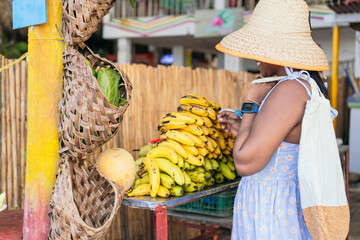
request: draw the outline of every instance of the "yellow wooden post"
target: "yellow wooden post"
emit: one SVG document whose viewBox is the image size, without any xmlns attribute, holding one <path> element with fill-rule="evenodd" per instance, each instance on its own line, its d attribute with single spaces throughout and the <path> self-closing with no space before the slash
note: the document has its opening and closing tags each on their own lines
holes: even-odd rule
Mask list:
<svg viewBox="0 0 360 240">
<path fill-rule="evenodd" d="M 332 107 L 337 108 L 337 103 L 338 83 L 338 67 L 339 47 L 339 38 L 340 30 L 339 26 L 334 26 L 333 29 L 332 50 L 332 56 L 331 77 L 331 90 L 330 99 Z M 334 120 L 334 126 L 336 132 L 336 117 Z"/>
<path fill-rule="evenodd" d="M 26 166 L 24 216 L 23 235 L 25 240 L 41 240 L 46 239 L 49 229 L 49 217 L 48 219 L 49 205 L 53 186 L 55 182 L 55 175 L 59 160 L 59 156 L 58 152 L 59 147 L 57 125 L 58 114 L 57 110 L 57 106 L 61 97 L 62 83 L 62 57 L 64 48 L 64 44 L 59 38 L 59 33 L 56 27 L 61 25 L 62 0 L 52 0 L 47 2 L 47 23 L 29 28 L 28 82 L 28 116 L 27 139 L 27 159 Z"/>
</svg>

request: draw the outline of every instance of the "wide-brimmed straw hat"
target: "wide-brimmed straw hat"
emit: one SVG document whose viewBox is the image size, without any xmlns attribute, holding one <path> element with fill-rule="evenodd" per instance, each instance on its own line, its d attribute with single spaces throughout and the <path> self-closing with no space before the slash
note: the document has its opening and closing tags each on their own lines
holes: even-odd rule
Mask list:
<svg viewBox="0 0 360 240">
<path fill-rule="evenodd" d="M 239 57 L 255 60 L 272 64 L 306 70 L 319 71 L 325 71 L 329 69 L 326 56 L 323 50 L 312 40 L 309 19 L 309 8 L 305 1 L 301 0 L 260 0 L 253 12 L 247 25 L 223 38 L 220 43 L 216 45 L 216 49 L 222 52 Z"/>
</svg>

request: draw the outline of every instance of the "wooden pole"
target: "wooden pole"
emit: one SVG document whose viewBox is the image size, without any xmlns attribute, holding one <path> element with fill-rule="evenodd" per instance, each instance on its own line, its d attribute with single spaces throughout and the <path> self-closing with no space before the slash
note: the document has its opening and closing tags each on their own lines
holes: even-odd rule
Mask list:
<svg viewBox="0 0 360 240">
<path fill-rule="evenodd" d="M 16 126 L 17 124 L 16 119 L 16 115 L 15 88 L 15 66 L 13 66 L 9 68 L 10 78 L 10 96 L 11 126 L 11 145 L 12 157 L 10 161 L 11 161 L 13 173 L 12 176 L 13 178 L 11 179 L 13 186 L 13 205 L 14 207 L 18 207 L 18 196 L 17 165 L 17 153 Z"/>
<path fill-rule="evenodd" d="M 337 103 L 338 83 L 338 67 L 339 47 L 339 40 L 340 30 L 339 26 L 334 26 L 333 28 L 332 55 L 331 77 L 331 91 L 330 98 L 332 107 L 336 109 L 337 107 Z M 336 133 L 336 117 L 333 122 L 335 131 Z"/>
<path fill-rule="evenodd" d="M 6 147 L 7 155 L 7 200 L 8 208 L 12 208 L 13 204 L 13 194 L 12 189 L 13 191 L 12 184 L 12 165 L 11 160 L 12 156 L 11 151 L 11 120 L 10 115 L 11 117 L 10 106 L 10 98 L 9 94 L 10 84 L 10 80 L 9 73 L 11 69 L 8 69 L 5 73 L 6 85 L 5 89 L 6 95 L 6 139 L 7 143 Z M 12 62 L 8 59 L 6 62 L 5 60 L 5 64 L 8 64 Z"/>
<path fill-rule="evenodd" d="M 26 100 L 26 77 L 27 65 L 26 61 L 21 61 L 21 85 L 20 96 L 21 100 L 20 123 L 20 170 L 21 194 L 21 205 L 23 208 L 24 204 L 24 199 L 25 179 L 25 146 L 26 142 L 25 135 L 25 122 Z"/>
<path fill-rule="evenodd" d="M 57 124 L 58 114 L 58 110 L 57 106 L 61 98 L 62 82 L 62 58 L 64 47 L 63 42 L 58 40 L 59 34 L 56 25 L 61 26 L 62 6 L 62 1 L 59 0 L 55 1 L 46 1 L 47 7 L 47 23 L 29 28 L 28 82 L 28 112 L 27 153 L 25 187 L 24 219 L 23 232 L 23 240 L 42 240 L 47 238 L 50 225 L 50 221 L 48 217 L 49 208 L 49 204 L 55 179 L 55 175 L 59 161 L 59 146 Z"/>
<path fill-rule="evenodd" d="M 6 138 L 6 107 L 5 109 L 6 103 L 6 94 L 5 83 L 6 79 L 5 75 L 5 71 L 4 70 L 1 74 L 1 186 L 2 192 L 6 192 L 6 178 L 7 161 L 6 154 L 6 147 L 7 143 Z M 5 66 L 5 58 L 3 55 L 1 58 L 1 66 Z"/>
<path fill-rule="evenodd" d="M 21 76 L 21 62 L 20 62 L 15 65 L 15 95 L 15 105 L 16 125 L 16 133 L 15 131 L 16 139 L 16 150 L 17 154 L 16 163 L 16 172 L 17 176 L 16 180 L 14 177 L 14 181 L 17 181 L 17 185 L 18 189 L 16 192 L 18 198 L 17 207 L 21 207 L 21 187 L 20 166 L 20 137 L 20 94 L 21 86 L 20 88 Z"/>
</svg>

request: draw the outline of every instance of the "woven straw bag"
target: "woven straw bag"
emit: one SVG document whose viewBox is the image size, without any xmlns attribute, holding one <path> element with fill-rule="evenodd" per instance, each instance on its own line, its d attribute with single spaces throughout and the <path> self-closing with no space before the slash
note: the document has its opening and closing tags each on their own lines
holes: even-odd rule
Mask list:
<svg viewBox="0 0 360 240">
<path fill-rule="evenodd" d="M 92 240 L 103 239 L 108 230 L 113 219 L 121 205 L 123 198 L 123 188 L 117 184 L 110 181 L 103 176 L 91 162 L 78 161 L 80 162 L 68 161 L 67 159 L 61 164 L 63 169 L 58 174 L 50 204 L 51 209 L 49 215 L 51 221 L 51 225 L 48 239 L 85 239 Z"/>
<path fill-rule="evenodd" d="M 97 80 L 92 74 L 91 68 L 85 63 L 83 55 L 73 48 L 69 47 L 65 49 L 64 58 L 64 86 L 62 94 L 62 98 L 59 104 L 59 111 L 60 113 L 58 125 L 60 145 L 59 153 L 64 154 L 70 157 L 81 158 L 93 153 L 99 147 L 111 139 L 116 133 L 131 98 L 132 86 L 126 74 L 109 61 L 96 55 L 89 49 L 90 53 L 87 57 L 92 67 L 96 70 L 102 67 L 109 67 L 115 70 L 121 75 L 122 79 L 119 89 L 121 94 L 127 101 L 124 106 L 117 107 L 110 105 L 107 99 L 99 88 Z"/>
<path fill-rule="evenodd" d="M 63 0 L 63 16 L 62 31 L 65 35 L 65 40 L 69 45 L 77 44 L 83 48 L 84 46 L 83 42 L 89 39 L 94 32 L 96 32 L 98 24 L 101 23 L 104 16 L 109 13 L 110 9 L 114 6 L 115 0 Z"/>
</svg>

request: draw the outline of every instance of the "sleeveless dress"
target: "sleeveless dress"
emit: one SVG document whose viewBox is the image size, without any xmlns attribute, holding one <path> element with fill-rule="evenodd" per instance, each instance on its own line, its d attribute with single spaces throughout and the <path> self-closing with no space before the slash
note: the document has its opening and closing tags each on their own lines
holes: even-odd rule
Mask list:
<svg viewBox="0 0 360 240">
<path fill-rule="evenodd" d="M 267 166 L 258 173 L 242 178 L 235 197 L 233 218 L 232 239 L 237 240 L 307 240 L 312 239 L 303 216 L 300 200 L 299 186 L 297 172 L 299 149 L 299 144 L 294 144 L 282 142 L 273 155 Z M 262 103 L 263 104 L 271 92 L 277 85 L 286 80 L 295 80 L 304 86 L 311 98 L 311 94 L 307 87 L 298 79 L 304 72 L 309 76 L 307 72 L 303 71 L 299 73 L 288 72 L 286 68 L 289 76 L 281 80 L 268 94 L 265 98 Z"/>
</svg>

